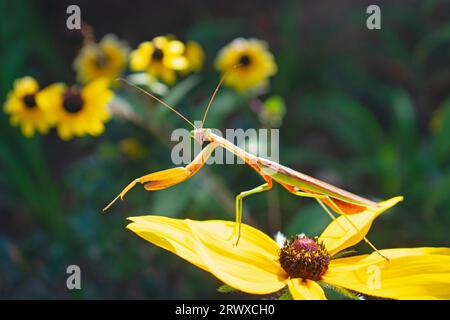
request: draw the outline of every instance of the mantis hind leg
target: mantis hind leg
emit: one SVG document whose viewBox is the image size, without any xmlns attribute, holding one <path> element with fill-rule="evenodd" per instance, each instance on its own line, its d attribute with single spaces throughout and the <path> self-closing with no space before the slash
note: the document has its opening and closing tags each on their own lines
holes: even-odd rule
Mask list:
<svg viewBox="0 0 450 320">
<path fill-rule="evenodd" d="M 346 214 L 342 212 L 339 212 L 347 221 L 359 234 L 361 236 L 362 236 L 364 241 L 376 252 L 383 258 L 388 261 L 390 260 L 380 252 L 372 243 L 369 239 L 362 234 L 360 229 L 356 226 Z M 325 211 L 329 214 L 331 214 L 326 206 L 321 199 L 316 199 Z M 326 198 L 330 203 L 334 203 L 332 199 L 328 196 L 326 196 Z"/>
<path fill-rule="evenodd" d="M 283 184 L 284 187 L 290 192 L 298 196 L 305 197 L 315 198 L 316 200 L 330 217 L 334 221 L 338 224 L 343 231 L 346 231 L 336 218 L 331 212 L 323 201 L 325 200 L 342 215 L 353 228 L 362 236 L 364 241 L 376 252 L 382 257 L 388 261 L 390 260 L 382 254 L 381 255 L 380 251 L 372 244 L 373 243 L 360 233 L 362 232 L 340 208 L 334 201 L 331 197 L 319 194 L 298 191 L 295 187 Z"/>
<path fill-rule="evenodd" d="M 320 205 L 324 206 L 322 199 L 324 199 L 328 197 L 321 194 L 311 193 L 299 191 L 294 187 L 287 185 L 283 185 L 288 191 L 297 196 L 304 197 L 313 198 L 317 200 Z M 343 227 L 332 213 L 326 206 L 324 207 L 325 211 L 333 221 L 337 223 L 342 230 L 345 231 Z"/>
<path fill-rule="evenodd" d="M 265 178 L 267 182 L 253 189 L 246 191 L 241 192 L 239 195 L 237 195 L 235 199 L 236 203 L 236 221 L 235 228 L 231 237 L 233 237 L 237 234 L 237 238 L 235 244 L 236 245 L 237 245 L 240 239 L 241 229 L 242 218 L 243 200 L 244 197 L 257 193 L 269 190 L 272 188 L 272 181 L 273 180 Z"/>
</svg>

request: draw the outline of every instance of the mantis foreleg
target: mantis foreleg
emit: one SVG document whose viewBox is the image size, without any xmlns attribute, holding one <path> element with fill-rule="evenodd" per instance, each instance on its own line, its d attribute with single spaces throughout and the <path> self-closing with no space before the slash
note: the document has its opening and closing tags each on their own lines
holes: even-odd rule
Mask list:
<svg viewBox="0 0 450 320">
<path fill-rule="evenodd" d="M 197 155 L 193 161 L 184 167 L 177 167 L 156 172 L 145 175 L 135 179 L 125 187 L 115 199 L 103 209 L 103 211 L 107 210 L 113 203 L 119 199 L 123 199 L 127 192 L 131 189 L 138 183 L 143 184 L 146 190 L 151 191 L 165 189 L 186 180 L 196 174 L 203 166 L 211 155 L 215 148 L 216 148 L 220 145 L 212 141 Z"/>
</svg>

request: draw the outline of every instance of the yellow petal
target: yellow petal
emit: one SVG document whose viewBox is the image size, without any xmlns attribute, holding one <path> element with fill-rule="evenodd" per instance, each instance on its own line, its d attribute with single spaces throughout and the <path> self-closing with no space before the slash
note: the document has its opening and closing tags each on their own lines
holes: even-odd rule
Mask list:
<svg viewBox="0 0 450 320">
<path fill-rule="evenodd" d="M 157 48 L 163 48 L 167 43 L 169 41 L 167 37 L 161 36 L 160 36 L 153 38 L 153 40 L 152 41 Z"/>
<path fill-rule="evenodd" d="M 152 43 L 147 41 L 140 44 L 138 48 L 130 53 L 130 69 L 133 71 L 141 71 L 145 70 L 148 66 L 150 62 L 151 57 L 154 48 Z"/>
<path fill-rule="evenodd" d="M 7 101 L 5 102 L 4 107 L 4 111 L 11 114 L 16 113 L 22 109 L 23 107 L 23 102 L 15 95 L 11 92 L 8 95 Z"/>
<path fill-rule="evenodd" d="M 62 123 L 57 127 L 57 131 L 58 135 L 62 140 L 67 141 L 71 139 L 72 139 L 73 135 L 68 125 L 64 123 Z"/>
<path fill-rule="evenodd" d="M 296 300 L 326 300 L 325 294 L 322 288 L 315 282 L 311 280 L 295 279 L 290 279 L 288 282 L 288 286 L 292 297 Z"/>
<path fill-rule="evenodd" d="M 24 122 L 21 127 L 22 133 L 25 137 L 29 138 L 33 136 L 35 131 L 35 129 L 32 123 L 30 122 Z"/>
<path fill-rule="evenodd" d="M 185 49 L 185 48 L 184 44 L 180 41 L 176 40 L 172 40 L 167 43 L 164 48 L 166 53 L 170 55 L 180 55 L 184 53 Z"/>
<path fill-rule="evenodd" d="M 172 70 L 164 67 L 165 68 L 161 68 L 161 72 L 159 76 L 161 77 L 161 78 L 166 84 L 171 85 L 175 83 L 176 77 L 175 71 Z"/>
<path fill-rule="evenodd" d="M 320 237 L 320 239 L 325 245 L 331 256 L 341 251 L 360 242 L 370 229 L 372 223 L 379 215 L 399 202 L 403 200 L 403 197 L 395 197 L 386 201 L 380 202 L 376 208 L 370 208 L 363 212 L 357 214 L 342 216 L 339 217 L 327 227 Z M 351 225 L 347 219 L 349 219 L 359 230 L 359 232 Z"/>
<path fill-rule="evenodd" d="M 168 68 L 175 70 L 185 70 L 188 66 L 188 61 L 186 57 L 178 56 L 179 57 L 175 57 L 167 56 L 169 57 L 165 57 L 163 61 L 165 66 Z"/>
<path fill-rule="evenodd" d="M 204 52 L 201 46 L 197 43 L 193 41 L 189 41 L 186 45 L 186 49 L 184 55 L 187 59 L 189 63 L 189 69 L 195 71 L 197 71 L 201 69 L 203 64 L 204 56 Z"/>
<path fill-rule="evenodd" d="M 106 92 L 107 93 L 109 98 L 112 98 L 112 94 L 108 88 L 109 84 L 108 78 L 102 77 L 92 81 L 88 84 L 82 89 L 82 94 L 83 98 L 87 100 L 92 100 L 90 99 L 96 100 Z"/>
<path fill-rule="evenodd" d="M 27 94 L 32 94 L 39 90 L 39 86 L 36 80 L 29 76 L 28 76 L 15 80 L 14 85 L 14 91 L 17 96 L 21 97 Z"/>
<path fill-rule="evenodd" d="M 237 247 L 234 243 L 236 237 L 231 237 L 235 226 L 234 222 L 221 221 L 211 222 L 202 222 L 188 221 L 189 224 L 197 240 L 194 242 L 197 252 L 207 266 L 210 272 L 223 282 L 240 291 L 255 294 L 267 294 L 275 292 L 281 289 L 285 286 L 286 274 L 282 269 L 278 261 L 278 253 L 279 247 L 272 239 L 260 231 L 247 225 L 242 225 L 241 237 Z"/>
<path fill-rule="evenodd" d="M 128 225 L 127 228 L 146 240 L 154 244 L 175 254 L 200 268 L 209 271 L 199 257 L 197 253 L 194 249 L 194 238 L 190 229 L 185 220 L 175 219 L 158 216 L 141 216 L 127 218 L 133 222 Z"/>
<path fill-rule="evenodd" d="M 53 112 L 54 109 L 62 104 L 62 95 L 67 86 L 61 83 L 56 83 L 51 85 L 50 85 L 45 88 L 36 95 L 36 102 L 39 107 L 43 110 L 49 112 Z"/>
<path fill-rule="evenodd" d="M 378 297 L 397 299 L 450 299 L 450 248 L 412 248 L 410 249 L 395 249 L 381 250 L 382 254 L 389 258 L 389 262 L 381 257 L 376 253 L 332 260 L 326 273 L 323 278 L 324 282 L 341 286 L 365 294 Z"/>
<path fill-rule="evenodd" d="M 225 283 L 238 290 L 245 292 L 257 294 L 265 294 L 278 291 L 285 286 L 286 275 L 279 265 L 278 260 L 278 246 L 272 239 L 260 231 L 247 225 L 242 225 L 241 237 L 238 246 L 234 245 L 235 238 L 231 238 L 236 223 L 227 221 L 204 221 L 204 222 L 174 219 L 156 216 L 130 217 L 133 222 L 127 227 L 145 239 L 159 246 L 176 254 L 182 258 L 211 273 Z"/>
</svg>

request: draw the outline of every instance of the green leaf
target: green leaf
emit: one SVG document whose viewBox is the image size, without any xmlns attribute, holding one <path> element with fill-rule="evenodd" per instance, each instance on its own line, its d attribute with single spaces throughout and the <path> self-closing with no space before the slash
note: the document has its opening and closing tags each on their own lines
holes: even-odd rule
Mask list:
<svg viewBox="0 0 450 320">
<path fill-rule="evenodd" d="M 217 289 L 218 292 L 223 293 L 229 293 L 236 292 L 237 290 L 228 285 L 225 284 L 221 286 Z"/>
<path fill-rule="evenodd" d="M 330 289 L 350 299 L 355 300 L 364 300 L 364 297 L 358 293 L 339 286 L 331 285 L 327 283 L 322 282 L 318 282 L 322 287 Z"/>
<path fill-rule="evenodd" d="M 414 51 L 415 55 L 420 62 L 424 62 L 430 55 L 433 50 L 437 50 L 438 48 L 447 44 L 450 42 L 450 23 L 446 25 L 439 28 L 437 28 L 433 31 L 427 34 L 427 35 L 418 45 Z"/>
<path fill-rule="evenodd" d="M 439 162 L 443 162 L 450 157 L 450 145 L 449 141 L 450 133 L 450 97 L 441 106 L 437 116 L 439 117 L 438 122 L 438 127 L 435 136 L 434 142 L 435 156 Z"/>
<path fill-rule="evenodd" d="M 407 92 L 403 90 L 398 90 L 393 92 L 392 97 L 392 110 L 393 114 L 392 121 L 392 125 L 391 125 L 397 146 L 407 153 L 410 153 L 414 151 L 416 146 L 418 133 L 416 125 L 416 121 L 413 101 Z"/>
<path fill-rule="evenodd" d="M 336 259 L 348 256 L 357 252 L 356 250 L 346 250 L 339 252 L 332 257 L 332 259 Z"/>
<path fill-rule="evenodd" d="M 168 92 L 163 98 L 164 101 L 172 107 L 176 107 L 186 96 L 193 88 L 195 88 L 200 81 L 200 77 L 196 74 L 194 74 L 181 81 L 175 86 L 171 89 Z"/>
<path fill-rule="evenodd" d="M 289 290 L 285 290 L 285 292 L 279 296 L 277 300 L 293 300 L 293 298 Z"/>
</svg>

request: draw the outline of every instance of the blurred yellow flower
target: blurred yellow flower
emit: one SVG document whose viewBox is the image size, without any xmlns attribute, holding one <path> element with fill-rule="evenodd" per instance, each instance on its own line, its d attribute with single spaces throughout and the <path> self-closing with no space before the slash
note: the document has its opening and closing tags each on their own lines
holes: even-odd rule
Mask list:
<svg viewBox="0 0 450 320">
<path fill-rule="evenodd" d="M 277 67 L 273 56 L 268 50 L 267 44 L 263 41 L 255 39 L 249 39 L 237 38 L 220 50 L 215 61 L 216 68 L 223 73 L 227 73 L 224 84 L 232 87 L 241 92 L 261 87 L 268 86 L 268 78 L 277 72 Z"/>
<path fill-rule="evenodd" d="M 33 136 L 36 130 L 43 134 L 47 133 L 53 122 L 52 114 L 44 111 L 36 101 L 36 95 L 39 90 L 39 86 L 36 80 L 29 76 L 28 76 L 15 80 L 13 90 L 9 92 L 7 99 L 4 105 L 4 111 L 10 115 L 10 121 L 11 125 L 16 126 L 20 125 L 22 133 L 25 137 L 29 137 Z"/>
<path fill-rule="evenodd" d="M 126 155 L 130 157 L 135 159 L 139 158 L 144 154 L 144 150 L 142 146 L 139 141 L 133 138 L 127 138 L 119 141 L 119 149 Z"/>
<path fill-rule="evenodd" d="M 187 71 L 190 72 L 196 72 L 201 70 L 203 66 L 205 55 L 201 45 L 194 41 L 188 41 L 185 46 L 185 50 L 184 55 L 187 58 L 188 62 L 188 67 Z"/>
<path fill-rule="evenodd" d="M 108 34 L 98 43 L 92 43 L 84 46 L 80 51 L 74 62 L 73 66 L 77 74 L 77 78 L 81 83 L 85 84 L 97 78 L 105 77 L 111 81 L 111 82 L 121 75 L 126 65 L 129 49 L 123 42 L 119 41 L 115 35 Z"/>
<path fill-rule="evenodd" d="M 36 98 L 39 105 L 48 110 L 54 113 L 58 135 L 62 140 L 69 140 L 75 136 L 91 135 L 96 136 L 104 132 L 104 123 L 109 120 L 110 116 L 108 105 L 114 94 L 108 87 L 109 81 L 105 78 L 100 78 L 91 82 L 81 89 L 76 87 L 67 88 L 64 84 L 57 83 L 49 86 L 37 94 Z"/>
<path fill-rule="evenodd" d="M 242 225 L 241 239 L 237 247 L 230 237 L 235 227 L 235 222 L 217 220 L 203 221 L 182 220 L 158 216 L 145 216 L 128 218 L 132 221 L 127 227 L 142 238 L 175 254 L 202 269 L 211 273 L 226 284 L 237 290 L 253 294 L 271 294 L 288 286 L 293 299 L 326 299 L 325 293 L 317 281 L 333 286 L 376 297 L 399 299 L 450 299 L 450 248 L 420 248 L 388 249 L 379 251 L 390 260 L 385 260 L 377 253 L 342 258 L 332 257 L 339 252 L 361 241 L 378 215 L 401 201 L 403 197 L 397 197 L 380 203 L 378 210 L 368 210 L 360 214 L 348 216 L 362 232 L 357 232 L 342 215 L 328 226 L 320 237 L 312 239 L 301 235 L 285 241 L 281 246 L 264 233 L 247 225 Z"/>
<path fill-rule="evenodd" d="M 130 69 L 133 71 L 146 71 L 151 76 L 157 78 L 170 85 L 175 83 L 176 77 L 176 71 L 184 71 L 188 69 L 189 65 L 188 59 L 183 55 L 185 51 L 185 47 L 183 43 L 170 37 L 159 36 L 150 41 L 142 42 L 137 49 L 131 52 L 130 57 Z"/>
</svg>

